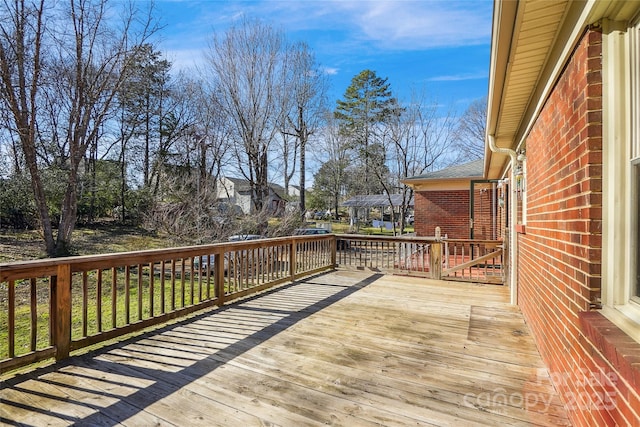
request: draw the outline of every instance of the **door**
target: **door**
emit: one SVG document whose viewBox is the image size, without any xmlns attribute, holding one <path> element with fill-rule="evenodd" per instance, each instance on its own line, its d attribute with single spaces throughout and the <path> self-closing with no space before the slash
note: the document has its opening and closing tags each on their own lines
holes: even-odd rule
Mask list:
<svg viewBox="0 0 640 427">
<path fill-rule="evenodd" d="M 470 239 L 487 240 L 496 240 L 498 236 L 498 180 L 472 180 L 470 184 Z"/>
</svg>

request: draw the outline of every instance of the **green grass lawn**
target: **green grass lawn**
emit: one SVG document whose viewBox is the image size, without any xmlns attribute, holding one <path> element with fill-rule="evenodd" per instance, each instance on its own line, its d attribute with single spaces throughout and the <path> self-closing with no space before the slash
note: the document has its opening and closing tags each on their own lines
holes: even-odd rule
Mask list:
<svg viewBox="0 0 640 427">
<path fill-rule="evenodd" d="M 193 285 L 189 273 L 184 274 L 184 282 L 179 274 L 173 289 L 169 277 L 162 283 L 159 273 L 154 276 L 154 286 L 152 298 L 148 271 L 143 271 L 139 279 L 136 271 L 131 272 L 129 284 L 129 310 L 127 315 L 125 292 L 127 285 L 123 279 L 123 272 L 117 272 L 115 302 L 113 298 L 112 270 L 103 270 L 102 281 L 99 297 L 95 270 L 88 274 L 86 300 L 86 326 L 84 326 L 83 302 L 85 297 L 82 288 L 82 275 L 74 275 L 72 287 L 72 339 L 76 340 L 82 338 L 86 327 L 86 336 L 92 336 L 102 331 L 106 331 L 171 311 L 173 307 L 180 308 L 198 303 L 207 298 L 207 285 L 210 297 L 214 296 L 213 281 L 210 277 L 198 278 L 197 273 L 193 275 Z M 28 281 L 16 282 L 15 332 L 15 355 L 28 353 L 31 349 L 31 328 L 30 287 Z M 37 279 L 36 288 L 36 349 L 43 349 L 49 346 L 49 286 L 48 279 Z M 0 359 L 8 358 L 8 306 L 6 298 L 0 298 Z M 153 299 L 153 313 L 151 313 L 151 303 Z M 1 295 L 7 290 L 0 290 Z"/>
</svg>

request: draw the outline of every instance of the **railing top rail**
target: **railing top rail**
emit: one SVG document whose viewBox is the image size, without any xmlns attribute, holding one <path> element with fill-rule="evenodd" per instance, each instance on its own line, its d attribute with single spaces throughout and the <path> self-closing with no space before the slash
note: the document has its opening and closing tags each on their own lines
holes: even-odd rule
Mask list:
<svg viewBox="0 0 640 427">
<path fill-rule="evenodd" d="M 399 242 L 412 243 L 434 243 L 439 241 L 434 237 L 358 235 L 354 234 L 320 234 L 314 235 L 288 236 L 247 241 L 227 242 L 221 242 L 203 245 L 199 245 L 114 253 L 56 258 L 0 263 L 0 281 L 15 280 L 34 276 L 34 271 L 39 277 L 55 275 L 58 266 L 71 264 L 73 272 L 96 268 L 107 268 L 125 265 L 141 264 L 172 259 L 189 258 L 202 255 L 217 254 L 235 250 L 248 250 L 262 248 L 299 241 L 316 240 L 344 239 L 359 241 Z M 499 245 L 504 243 L 500 240 L 448 239 L 442 239 L 442 242 Z"/>
<path fill-rule="evenodd" d="M 369 235 L 347 234 L 336 234 L 336 237 L 342 239 L 369 241 L 419 242 L 425 242 L 432 243 L 439 242 L 462 243 L 485 244 L 502 244 L 503 240 L 470 239 L 456 239 L 442 238 L 439 240 L 433 236 L 424 236 L 420 237 L 416 236 L 391 236 Z"/>
<path fill-rule="evenodd" d="M 455 239 L 443 238 L 442 241 L 452 243 L 463 243 L 484 244 L 502 244 L 505 243 L 501 240 L 497 240 L 475 239 Z"/>
<path fill-rule="evenodd" d="M 369 235 L 347 234 L 336 234 L 335 236 L 340 239 L 356 240 L 369 241 L 382 241 L 405 242 L 425 242 L 431 243 L 439 241 L 434 237 L 402 236 L 391 236 Z"/>
<path fill-rule="evenodd" d="M 159 262 L 164 260 L 195 257 L 201 255 L 220 254 L 226 251 L 249 250 L 291 243 L 296 241 L 315 240 L 326 240 L 335 238 L 333 234 L 317 235 L 289 236 L 246 241 L 228 242 L 221 242 L 203 245 L 188 246 L 102 254 L 40 259 L 36 260 L 17 261 L 6 263 L 0 263 L 0 282 L 38 276 L 51 276 L 56 274 L 57 267 L 61 265 L 72 265 L 72 271 L 82 271 L 87 269 L 102 268 L 153 262 Z"/>
</svg>

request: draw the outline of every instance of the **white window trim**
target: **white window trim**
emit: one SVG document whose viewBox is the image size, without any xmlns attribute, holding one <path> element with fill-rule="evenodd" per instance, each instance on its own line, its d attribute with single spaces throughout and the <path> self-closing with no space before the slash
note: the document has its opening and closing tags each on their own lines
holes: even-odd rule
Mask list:
<svg viewBox="0 0 640 427">
<path fill-rule="evenodd" d="M 636 181 L 633 177 L 632 152 L 637 156 L 640 151 L 640 137 L 633 116 L 640 104 L 640 75 L 635 63 L 640 60 L 637 43 L 640 23 L 636 22 L 630 27 L 625 23 L 605 21 L 603 25 L 602 60 L 603 95 L 602 99 L 603 115 L 603 202 L 602 257 L 602 313 L 621 329 L 635 340 L 640 342 L 640 305 L 630 300 L 635 288 L 637 256 L 638 225 L 637 221 L 638 207 Z"/>
<path fill-rule="evenodd" d="M 522 206 L 521 219 L 522 225 L 527 226 L 527 184 L 528 186 L 527 177 L 527 164 L 526 155 L 523 154 L 524 158 L 521 162 L 522 174 L 521 200 Z"/>
</svg>

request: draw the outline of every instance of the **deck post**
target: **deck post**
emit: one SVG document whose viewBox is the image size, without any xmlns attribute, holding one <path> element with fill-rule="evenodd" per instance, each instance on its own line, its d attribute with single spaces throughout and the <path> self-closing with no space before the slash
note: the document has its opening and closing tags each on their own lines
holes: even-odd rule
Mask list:
<svg viewBox="0 0 640 427">
<path fill-rule="evenodd" d="M 56 308 L 55 313 L 55 317 L 54 342 L 56 350 L 56 360 L 64 359 L 69 357 L 71 340 L 71 283 L 72 281 L 70 264 L 61 264 L 57 266 L 57 274 L 55 283 L 52 288 L 55 300 L 54 303 Z"/>
<path fill-rule="evenodd" d="M 219 252 L 214 255 L 214 284 L 217 300 L 217 306 L 221 308 L 224 304 L 225 298 L 224 273 L 224 252 Z"/>
<path fill-rule="evenodd" d="M 296 273 L 297 265 L 296 267 L 296 262 L 297 254 L 296 256 L 297 248 L 297 241 L 293 238 L 290 244 L 289 261 L 289 273 L 290 279 L 291 281 L 295 281 Z"/>
<path fill-rule="evenodd" d="M 430 266 L 431 278 L 435 279 L 440 280 L 442 276 L 442 246 L 441 231 L 440 227 L 435 227 L 435 242 L 430 245 Z"/>
<path fill-rule="evenodd" d="M 434 279 L 440 280 L 442 276 L 442 242 L 433 242 L 430 246 L 429 255 L 430 253 L 430 266 L 431 278 Z"/>
<path fill-rule="evenodd" d="M 337 267 L 337 244 L 338 240 L 336 236 L 334 235 L 332 240 L 331 247 L 331 263 L 332 269 L 336 269 Z"/>
</svg>

